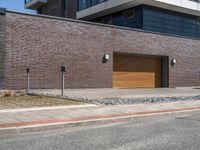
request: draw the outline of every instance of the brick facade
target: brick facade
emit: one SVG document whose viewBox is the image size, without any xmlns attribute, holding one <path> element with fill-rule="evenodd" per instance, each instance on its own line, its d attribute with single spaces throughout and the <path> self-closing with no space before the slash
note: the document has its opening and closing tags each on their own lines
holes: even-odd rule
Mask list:
<svg viewBox="0 0 200 150">
<path fill-rule="evenodd" d="M 63 0 L 48 0 L 48 3 L 40 8 L 39 10 L 38 8 L 38 13 L 41 14 L 47 15 L 60 17 L 71 18 L 75 19 L 76 17 L 77 8 L 77 4 L 75 0 L 67 0 L 65 5 L 63 2 Z M 64 4 L 65 6 L 65 11 L 64 8 Z"/>
<path fill-rule="evenodd" d="M 170 60 L 174 58 L 177 59 L 177 64 L 174 66 L 169 65 L 169 87 L 182 86 L 200 86 L 200 41 L 195 39 L 190 39 L 172 36 L 162 35 L 124 28 L 88 23 L 84 23 L 80 21 L 49 17 L 34 16 L 7 12 L 6 15 L 6 53 L 5 88 L 16 89 L 22 89 L 26 88 L 26 68 L 29 67 L 31 72 L 30 79 L 30 88 L 61 88 L 61 74 L 60 69 L 61 65 L 67 65 L 67 70 L 65 74 L 65 88 L 112 88 L 113 52 L 121 52 L 135 54 L 155 55 L 164 56 L 168 56 Z M 111 57 L 107 63 L 103 63 L 102 59 L 105 54 L 109 54 Z"/>
<path fill-rule="evenodd" d="M 3 11 L 0 14 L 0 88 L 4 87 L 3 86 L 4 73 L 5 63 L 5 35 L 6 27 L 5 29 L 6 25 L 6 20 L 5 20 L 6 18 L 4 12 L 3 12 L 5 10 L 1 10 Z"/>
</svg>

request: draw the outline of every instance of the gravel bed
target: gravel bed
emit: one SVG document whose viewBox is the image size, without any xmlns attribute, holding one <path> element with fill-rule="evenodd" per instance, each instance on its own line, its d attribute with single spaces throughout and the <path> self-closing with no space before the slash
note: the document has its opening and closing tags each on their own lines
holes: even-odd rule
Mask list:
<svg viewBox="0 0 200 150">
<path fill-rule="evenodd" d="M 106 105 L 126 105 L 137 104 L 148 103 L 165 102 L 170 102 L 183 101 L 196 100 L 200 100 L 200 95 L 196 96 L 192 96 L 182 97 L 159 97 L 143 98 L 136 98 L 126 99 L 112 98 L 98 99 L 94 100 L 88 99 L 82 99 L 82 100 L 90 103 Z"/>
<path fill-rule="evenodd" d="M 85 103 L 87 103 L 99 105 L 126 105 L 139 104 L 148 103 L 165 102 L 170 102 L 183 101 L 196 100 L 200 100 L 200 95 L 195 95 L 197 96 L 186 96 L 162 97 L 156 97 L 132 98 L 113 98 L 95 99 L 83 98 L 75 97 L 71 97 L 65 96 L 61 98 L 63 99 L 71 99 L 77 101 L 75 100 Z M 41 93 L 38 95 L 45 95 L 47 96 L 60 98 L 62 97 L 60 95 L 44 94 L 45 93 L 41 94 Z M 33 92 L 30 94 L 37 95 L 39 94 Z"/>
</svg>

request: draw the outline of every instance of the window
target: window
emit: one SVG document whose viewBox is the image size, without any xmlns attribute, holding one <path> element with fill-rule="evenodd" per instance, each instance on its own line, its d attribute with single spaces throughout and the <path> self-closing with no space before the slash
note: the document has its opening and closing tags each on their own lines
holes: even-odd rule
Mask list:
<svg viewBox="0 0 200 150">
<path fill-rule="evenodd" d="M 42 8 L 39 8 L 37 11 L 38 14 L 42 14 Z"/>
<path fill-rule="evenodd" d="M 197 18 L 197 24 L 200 25 L 200 18 Z"/>
<path fill-rule="evenodd" d="M 192 1 L 200 3 L 200 0 L 189 0 Z"/>
<path fill-rule="evenodd" d="M 135 9 L 133 8 L 126 10 L 123 12 L 123 19 L 126 20 L 130 19 L 135 17 Z"/>
<path fill-rule="evenodd" d="M 108 0 L 78 0 L 78 9 L 79 11 L 85 9 L 87 9 L 88 8 L 96 5 L 104 2 Z"/>
<path fill-rule="evenodd" d="M 62 0 L 62 3 L 63 11 L 66 11 L 66 0 Z"/>
<path fill-rule="evenodd" d="M 79 10 L 82 10 L 87 8 L 91 6 L 90 1 L 91 0 L 79 0 Z"/>
<path fill-rule="evenodd" d="M 106 1 L 104 0 L 92 0 L 92 5 L 96 5 L 101 3 Z"/>
<path fill-rule="evenodd" d="M 112 15 L 108 15 L 110 16 L 107 16 L 103 18 L 102 19 L 102 23 L 105 24 L 112 24 Z"/>
</svg>

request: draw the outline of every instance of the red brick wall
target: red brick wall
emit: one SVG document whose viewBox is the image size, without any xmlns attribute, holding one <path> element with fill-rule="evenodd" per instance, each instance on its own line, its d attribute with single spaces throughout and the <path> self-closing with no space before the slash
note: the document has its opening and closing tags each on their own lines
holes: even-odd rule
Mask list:
<svg viewBox="0 0 200 150">
<path fill-rule="evenodd" d="M 47 4 L 42 6 L 38 11 L 39 14 L 43 14 L 46 15 L 62 17 L 69 18 L 76 18 L 77 7 L 77 3 L 76 0 L 67 0 L 66 3 L 66 8 L 65 12 L 63 9 L 63 5 L 64 5 L 62 0 L 48 0 L 48 3 Z"/>
<path fill-rule="evenodd" d="M 6 18 L 4 14 L 2 13 L 0 13 L 0 89 L 3 88 L 4 71 L 5 65 L 5 33 L 6 29 L 5 31 L 6 24 L 5 20 Z"/>
<path fill-rule="evenodd" d="M 169 71 L 169 81 L 170 87 L 177 86 L 195 86 L 200 85 L 200 64 L 200 41 L 198 40 L 175 37 L 148 33 L 114 27 L 109 27 L 98 25 L 83 23 L 76 21 L 72 21 L 59 19 L 18 14 L 8 12 L 6 15 L 6 43 L 6 49 L 7 53 L 6 58 L 6 75 L 5 82 L 6 88 L 18 89 L 21 88 L 26 88 L 26 68 L 29 67 L 31 72 L 30 76 L 31 80 L 30 84 L 32 88 L 60 88 L 61 84 L 61 77 L 60 68 L 63 64 L 67 65 L 67 69 L 65 79 L 66 84 L 65 85 L 66 88 L 108 88 L 112 87 L 112 59 L 113 52 L 123 52 L 137 54 L 144 54 L 169 56 L 170 60 L 173 58 L 177 58 L 177 63 L 174 67 L 170 66 Z M 102 63 L 103 54 L 108 54 L 112 57 L 107 63 Z"/>
</svg>

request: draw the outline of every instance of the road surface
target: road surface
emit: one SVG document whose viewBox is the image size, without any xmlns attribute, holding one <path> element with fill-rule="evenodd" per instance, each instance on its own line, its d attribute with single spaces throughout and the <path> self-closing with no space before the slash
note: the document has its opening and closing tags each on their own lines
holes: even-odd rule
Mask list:
<svg viewBox="0 0 200 150">
<path fill-rule="evenodd" d="M 3 137 L 0 136 L 0 150 L 200 150 L 200 110 L 199 112 L 185 113 L 174 114 L 168 115 L 163 115 L 147 117 L 143 117 L 137 118 L 132 121 L 128 122 L 121 122 L 99 125 L 92 126 L 63 129 L 51 131 L 36 133 L 31 133 L 19 135 Z"/>
</svg>

